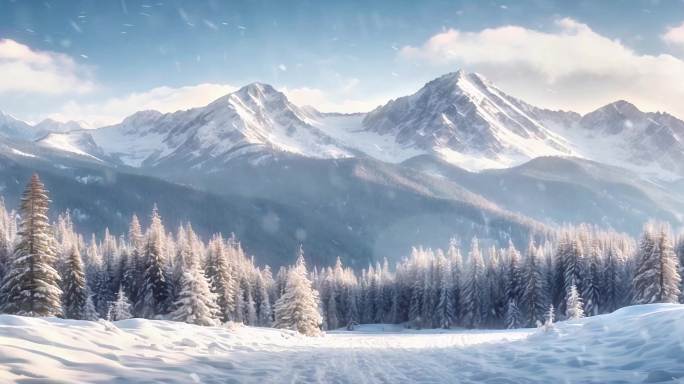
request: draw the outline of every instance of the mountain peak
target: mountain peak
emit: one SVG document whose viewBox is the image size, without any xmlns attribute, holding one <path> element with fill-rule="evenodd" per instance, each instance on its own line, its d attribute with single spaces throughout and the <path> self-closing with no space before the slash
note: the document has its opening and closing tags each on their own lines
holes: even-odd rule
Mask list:
<svg viewBox="0 0 684 384">
<path fill-rule="evenodd" d="M 430 85 L 443 84 L 452 84 L 459 85 L 463 82 L 467 82 L 474 83 L 477 85 L 483 85 L 488 82 L 485 77 L 478 73 L 474 72 L 468 72 L 462 69 L 460 69 L 455 72 L 451 72 L 443 75 L 427 83 L 426 86 Z"/>
<path fill-rule="evenodd" d="M 122 124 L 133 125 L 141 123 L 139 122 L 154 120 L 164 115 L 156 110 L 144 110 L 135 113 L 127 117 L 123 120 Z"/>
<path fill-rule="evenodd" d="M 259 98 L 270 95 L 277 95 L 282 94 L 270 85 L 259 82 L 254 82 L 244 86 L 234 93 L 241 95 L 248 95 L 252 97 L 259 97 Z"/>
<path fill-rule="evenodd" d="M 623 122 L 626 120 L 638 120 L 643 118 L 644 112 L 640 111 L 634 104 L 624 100 L 617 100 L 583 116 L 581 122 L 585 127 L 594 127 L 608 124 L 613 125 L 618 121 Z M 616 131 L 614 128 L 612 131 Z"/>
<path fill-rule="evenodd" d="M 622 114 L 626 114 L 643 113 L 635 105 L 625 100 L 622 99 L 609 104 L 605 107 L 612 108 L 618 112 Z"/>
</svg>

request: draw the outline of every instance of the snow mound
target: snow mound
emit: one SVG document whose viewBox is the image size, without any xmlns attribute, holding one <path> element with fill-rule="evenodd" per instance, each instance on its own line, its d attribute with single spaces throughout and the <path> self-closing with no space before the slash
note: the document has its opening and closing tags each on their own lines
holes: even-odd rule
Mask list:
<svg viewBox="0 0 684 384">
<path fill-rule="evenodd" d="M 239 326 L 223 327 L 200 327 L 176 322 L 133 319 L 113 323 L 64 320 L 52 318 L 25 318 L 0 314 L 0 382 L 34 381 L 107 383 L 111 382 L 218 383 L 230 382 L 251 383 L 292 382 L 323 383 L 406 383 L 410 382 L 449 383 L 544 383 L 555 382 L 578 383 L 683 382 L 684 378 L 684 305 L 657 304 L 624 308 L 612 314 L 574 321 L 560 322 L 549 332 L 533 329 L 509 330 L 410 330 L 394 325 L 365 325 L 352 332 L 340 330 L 311 338 L 280 330 Z"/>
</svg>

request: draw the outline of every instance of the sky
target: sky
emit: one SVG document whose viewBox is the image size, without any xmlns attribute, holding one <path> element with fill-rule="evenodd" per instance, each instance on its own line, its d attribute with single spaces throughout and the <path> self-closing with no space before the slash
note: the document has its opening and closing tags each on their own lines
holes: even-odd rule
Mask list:
<svg viewBox="0 0 684 384">
<path fill-rule="evenodd" d="M 406 0 L 324 1 L 238 1 L 102 0 L 58 1 L 0 0 L 0 111 L 34 123 L 48 116 L 60 120 L 81 120 L 95 126 L 115 123 L 137 110 L 154 109 L 167 112 L 201 106 L 254 80 L 274 85 L 298 105 L 311 105 L 325 112 L 363 112 L 418 90 L 424 83 L 443 74 L 461 69 L 481 73 L 504 91 L 539 107 L 587 112 L 618 99 L 626 99 L 646 111 L 665 111 L 684 118 L 684 0 L 582 1 L 412 1 Z"/>
</svg>

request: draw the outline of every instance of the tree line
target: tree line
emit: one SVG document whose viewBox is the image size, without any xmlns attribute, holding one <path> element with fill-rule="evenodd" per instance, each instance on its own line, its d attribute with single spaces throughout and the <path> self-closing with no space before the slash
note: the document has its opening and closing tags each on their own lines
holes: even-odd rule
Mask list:
<svg viewBox="0 0 684 384">
<path fill-rule="evenodd" d="M 93 320 L 104 318 L 114 321 L 135 317 L 172 320 L 210 326 L 230 321 L 252 325 L 292 329 L 311 336 L 323 330 L 365 323 L 402 323 L 414 328 L 510 328 L 539 326 L 551 317 L 574 318 L 603 314 L 631 304 L 681 301 L 680 267 L 684 259 L 684 241 L 675 242 L 670 227 L 662 223 L 648 223 L 639 239 L 585 225 L 564 227 L 538 244 L 531 241 L 522 253 L 511 242 L 505 247 L 483 246 L 476 237 L 470 242 L 467 253 L 462 254 L 461 245 L 453 239 L 446 250 L 415 248 L 391 268 L 387 259 L 359 271 L 344 266 L 339 258 L 334 266 L 307 268 L 302 247 L 298 250 L 296 263 L 273 274 L 269 266 L 260 267 L 245 253 L 235 235 L 225 238 L 219 233 L 204 242 L 187 222 L 173 232 L 167 231 L 155 206 L 145 229 L 134 214 L 128 232 L 116 237 L 106 230 L 102 239 L 77 233 L 68 212 L 59 215 L 53 224 L 48 219 L 49 200 L 47 191 L 37 175 L 33 176 L 22 196 L 19 212 L 9 211 L 0 201 L 0 312 L 29 316 L 59 316 L 63 318 Z"/>
</svg>

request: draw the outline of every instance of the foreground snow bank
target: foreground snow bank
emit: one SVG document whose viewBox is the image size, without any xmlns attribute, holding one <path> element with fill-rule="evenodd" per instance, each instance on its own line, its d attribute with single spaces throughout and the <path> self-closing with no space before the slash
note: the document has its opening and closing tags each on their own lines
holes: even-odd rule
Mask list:
<svg viewBox="0 0 684 384">
<path fill-rule="evenodd" d="M 302 382 L 339 383 L 407 383 L 412 382 L 451 383 L 616 382 L 684 382 L 684 305 L 661 305 L 630 306 L 609 315 L 558 323 L 553 331 L 546 333 L 531 329 L 508 331 L 425 330 L 413 331 L 390 325 L 367 325 L 353 332 L 335 331 L 322 337 L 306 338 L 287 331 L 245 327 L 200 327 L 180 323 L 134 319 L 111 323 L 32 318 L 0 315 L 0 382 L 42 381 L 67 382 L 262 383 Z"/>
</svg>

